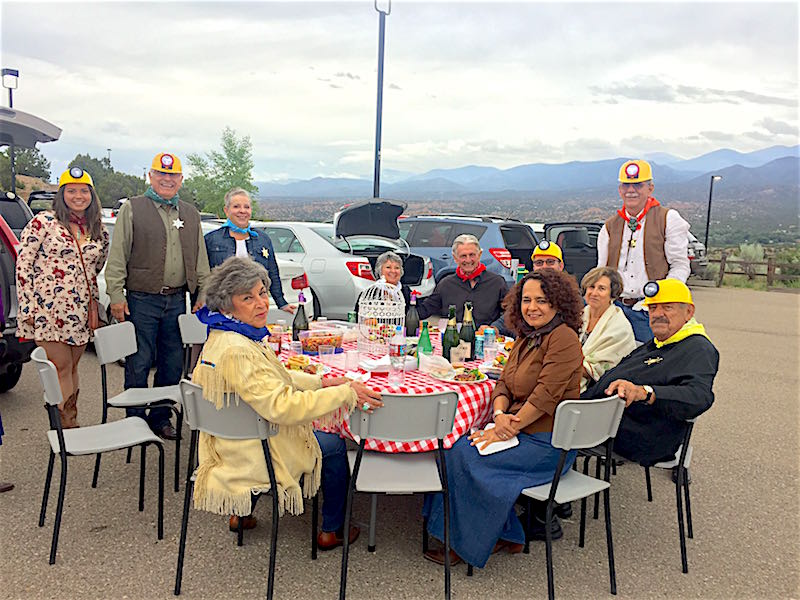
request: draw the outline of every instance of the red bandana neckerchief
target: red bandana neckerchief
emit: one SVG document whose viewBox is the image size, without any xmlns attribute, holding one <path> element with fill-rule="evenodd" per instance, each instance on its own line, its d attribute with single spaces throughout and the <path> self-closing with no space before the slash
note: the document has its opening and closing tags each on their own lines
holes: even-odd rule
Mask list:
<svg viewBox="0 0 800 600">
<path fill-rule="evenodd" d="M 69 219 L 70 223 L 76 224 L 78 227 L 81 235 L 86 235 L 86 228 L 87 220 L 85 215 L 79 216 L 71 212 L 70 211 Z"/>
<path fill-rule="evenodd" d="M 636 223 L 636 230 L 638 231 L 641 227 L 641 222 L 649 210 L 654 206 L 659 206 L 660 204 L 658 200 L 649 196 L 642 211 L 636 217 L 629 217 L 624 207 L 617 211 L 618 216 L 624 221 L 629 224 L 634 220 Z M 629 225 L 630 229 L 633 230 L 633 227 Z"/>
<path fill-rule="evenodd" d="M 479 263 L 479 266 L 471 273 L 467 275 L 463 273 L 462 269 L 459 266 L 456 271 L 456 275 L 463 281 L 468 281 L 474 279 L 479 276 L 482 272 L 486 270 L 486 266 L 482 263 Z"/>
</svg>

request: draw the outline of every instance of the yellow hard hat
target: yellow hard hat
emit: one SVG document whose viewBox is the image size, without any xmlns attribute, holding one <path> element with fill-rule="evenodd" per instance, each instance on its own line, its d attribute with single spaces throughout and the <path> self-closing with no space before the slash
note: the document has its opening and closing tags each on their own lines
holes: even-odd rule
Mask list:
<svg viewBox="0 0 800 600">
<path fill-rule="evenodd" d="M 94 187 L 92 179 L 88 172 L 84 171 L 81 167 L 74 166 L 65 171 L 59 178 L 59 187 L 63 186 L 69 183 L 80 183 L 89 185 L 89 186 Z"/>
<path fill-rule="evenodd" d="M 563 263 L 563 256 L 561 248 L 555 243 L 544 240 L 543 239 L 535 248 L 531 256 L 533 261 L 538 256 L 551 256 L 556 258 Z"/>
<path fill-rule="evenodd" d="M 647 161 L 641 160 L 629 160 L 620 167 L 618 179 L 619 183 L 635 183 L 652 180 L 652 170 L 650 165 Z"/>
<path fill-rule="evenodd" d="M 176 155 L 168 153 L 159 153 L 154 158 L 151 165 L 151 170 L 153 170 L 165 173 L 171 173 L 182 174 L 182 168 L 180 159 Z"/>
<path fill-rule="evenodd" d="M 677 279 L 665 279 L 657 281 L 650 281 L 646 283 L 643 290 L 645 296 L 644 305 L 668 303 L 682 303 L 694 305 L 692 296 L 690 291 L 686 284 Z"/>
</svg>

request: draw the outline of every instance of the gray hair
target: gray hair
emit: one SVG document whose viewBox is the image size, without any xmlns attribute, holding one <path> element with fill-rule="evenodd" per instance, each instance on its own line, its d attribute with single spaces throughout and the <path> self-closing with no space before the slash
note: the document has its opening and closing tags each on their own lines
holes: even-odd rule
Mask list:
<svg viewBox="0 0 800 600">
<path fill-rule="evenodd" d="M 376 261 L 376 275 L 381 278 L 382 274 L 382 269 L 386 262 L 390 261 L 399 264 L 400 268 L 401 278 L 404 273 L 403 264 L 401 257 L 396 253 L 391 251 L 387 251 L 379 256 Z"/>
<path fill-rule="evenodd" d="M 207 281 L 206 304 L 210 311 L 225 312 L 232 310 L 232 300 L 233 296 L 249 292 L 257 283 L 262 282 L 268 290 L 271 282 L 267 270 L 260 264 L 249 258 L 233 256 L 227 259 L 220 265 L 212 269 Z"/>
<path fill-rule="evenodd" d="M 461 234 L 454 239 L 452 246 L 452 252 L 455 256 L 458 246 L 466 244 L 473 244 L 480 250 L 480 245 L 479 241 L 477 237 L 471 234 Z"/>
<path fill-rule="evenodd" d="M 252 206 L 252 200 L 248 191 L 242 188 L 237 187 L 232 189 L 225 194 L 224 201 L 224 206 L 226 209 L 230 207 L 230 203 L 233 197 L 239 195 L 243 195 L 248 198 Z"/>
<path fill-rule="evenodd" d="M 610 285 L 610 295 L 612 302 L 621 296 L 623 289 L 623 283 L 622 278 L 617 269 L 605 266 L 600 266 L 592 269 L 585 274 L 581 281 L 581 288 L 584 295 L 588 287 L 597 283 L 601 277 L 605 276 L 609 279 Z"/>
</svg>

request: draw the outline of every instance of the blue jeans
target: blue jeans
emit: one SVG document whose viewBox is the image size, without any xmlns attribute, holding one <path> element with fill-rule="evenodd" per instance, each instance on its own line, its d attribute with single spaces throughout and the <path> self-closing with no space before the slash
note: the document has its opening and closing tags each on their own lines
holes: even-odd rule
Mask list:
<svg viewBox="0 0 800 600">
<path fill-rule="evenodd" d="M 344 523 L 347 489 L 349 474 L 349 467 L 347 458 L 345 441 L 337 434 L 318 431 L 314 432 L 321 449 L 323 459 L 321 477 L 321 485 L 323 498 L 322 507 L 322 531 L 333 532 L 341 528 Z"/>
<path fill-rule="evenodd" d="M 654 335 L 650 327 L 649 320 L 649 312 L 645 310 L 638 311 L 623 304 L 621 301 L 618 300 L 614 303 L 621 308 L 624 314 L 631 324 L 634 333 L 635 341 L 643 343 L 647 343 L 653 339 Z"/>
<path fill-rule="evenodd" d="M 155 361 L 156 368 L 153 386 L 165 386 L 178 384 L 181 380 L 183 360 L 183 348 L 177 318 L 186 310 L 184 293 L 165 295 L 136 292 L 128 292 L 127 301 L 130 314 L 129 319 L 134 325 L 136 330 L 137 352 L 126 359 L 124 385 L 125 389 L 147 387 L 150 369 Z M 143 408 L 126 408 L 126 416 L 137 416 L 145 419 L 150 427 L 155 431 L 170 423 L 170 410 L 166 407 L 156 407 L 148 410 Z"/>
</svg>

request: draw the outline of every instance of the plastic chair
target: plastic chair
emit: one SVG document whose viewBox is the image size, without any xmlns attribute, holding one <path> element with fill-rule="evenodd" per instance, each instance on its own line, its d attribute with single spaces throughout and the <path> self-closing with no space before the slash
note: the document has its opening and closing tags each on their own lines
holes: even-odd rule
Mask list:
<svg viewBox="0 0 800 600">
<path fill-rule="evenodd" d="M 344 528 L 344 538 L 339 599 L 345 600 L 349 549 L 349 536 L 353 497 L 356 491 L 371 493 L 402 494 L 442 492 L 444 498 L 445 598 L 450 599 L 450 576 L 449 499 L 443 438 L 452 431 L 459 395 L 453 391 L 439 393 L 423 395 L 382 394 L 384 406 L 371 414 L 359 411 L 351 415 L 349 425 L 354 438 L 360 438 L 358 450 L 347 452 L 352 473 L 348 489 Z M 376 452 L 364 453 L 367 438 L 398 442 L 431 439 L 438 439 L 438 465 L 434 453 L 391 454 Z"/>
<path fill-rule="evenodd" d="M 195 314 L 192 313 L 180 314 L 178 318 L 178 323 L 184 350 L 184 358 L 183 377 L 190 380 L 191 360 L 192 345 L 201 345 L 206 342 L 208 335 L 208 327 L 199 320 Z"/>
<path fill-rule="evenodd" d="M 157 534 L 159 540 L 163 539 L 164 452 L 161 441 L 150 429 L 144 420 L 138 417 L 131 417 L 110 423 L 63 430 L 57 406 L 63 401 L 56 368 L 47 358 L 45 350 L 40 347 L 34 350 L 31 356 L 39 375 L 44 391 L 45 407 L 49 414 L 50 428 L 47 434 L 51 449 L 38 525 L 43 528 L 45 519 L 50 486 L 56 453 L 60 456 L 61 470 L 59 492 L 50 553 L 49 564 L 55 564 L 67 479 L 67 457 L 96 454 L 138 446 L 142 447 L 139 486 L 139 511 L 144 511 L 145 447 L 153 443 L 159 451 L 159 476 Z"/>
<path fill-rule="evenodd" d="M 179 472 L 181 433 L 183 416 L 180 408 L 180 390 L 178 385 L 141 388 L 130 388 L 110 398 L 108 396 L 107 371 L 106 366 L 137 352 L 136 332 L 133 323 L 127 321 L 106 326 L 96 330 L 94 344 L 97 357 L 100 364 L 103 405 L 102 410 L 102 423 L 106 423 L 108 408 L 130 408 L 139 407 L 146 408 L 166 406 L 176 415 L 176 428 L 177 432 L 174 477 L 174 491 L 179 492 Z M 101 457 L 99 453 L 96 458 L 92 487 L 97 487 Z M 129 451 L 126 461 L 130 462 L 131 455 Z"/>
<path fill-rule="evenodd" d="M 610 503 L 610 466 L 613 443 L 626 403 L 615 395 L 607 398 L 592 400 L 569 400 L 561 402 L 556 409 L 551 445 L 561 449 L 561 455 L 551 483 L 524 489 L 520 494 L 534 500 L 547 502 L 545 523 L 548 594 L 550 600 L 554 599 L 554 586 L 551 524 L 555 505 L 582 499 L 580 547 L 583 546 L 586 498 L 600 491 L 604 493 L 604 507 L 610 583 L 610 592 L 616 596 L 616 581 L 611 524 Z M 607 441 L 604 478 L 600 480 L 573 470 L 561 475 L 569 451 L 574 449 L 591 448 Z M 526 532 L 529 531 L 532 505 L 528 502 Z M 529 541 L 526 533 L 525 553 L 529 553 Z"/>
<path fill-rule="evenodd" d="M 195 466 L 198 441 L 200 430 L 215 437 L 233 440 L 260 439 L 270 481 L 270 490 L 277 490 L 277 484 L 269 446 L 267 439 L 278 434 L 278 426 L 269 422 L 261 416 L 248 404 L 236 396 L 232 396 L 228 405 L 218 411 L 214 404 L 205 399 L 201 387 L 184 379 L 179 385 L 187 423 L 191 431 L 191 435 L 183 511 L 174 594 L 179 596 L 181 589 L 190 504 L 194 483 L 193 474 Z M 267 599 L 273 597 L 279 514 L 277 493 L 272 492 L 272 522 Z M 243 519 L 239 518 L 238 545 L 242 546 L 242 527 Z"/>
</svg>

